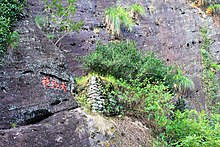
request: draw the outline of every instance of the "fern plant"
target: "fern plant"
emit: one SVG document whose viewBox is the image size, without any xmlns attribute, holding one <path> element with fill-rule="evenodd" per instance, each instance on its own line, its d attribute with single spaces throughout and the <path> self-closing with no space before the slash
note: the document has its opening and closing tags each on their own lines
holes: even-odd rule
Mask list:
<svg viewBox="0 0 220 147">
<path fill-rule="evenodd" d="M 144 16 L 145 15 L 145 11 L 144 7 L 138 4 L 134 4 L 132 5 L 128 8 L 130 12 L 132 17 L 135 19 L 139 18 L 138 17 L 138 15 L 140 15 Z"/>
<path fill-rule="evenodd" d="M 195 86 L 192 80 L 182 74 L 182 71 L 179 69 L 177 69 L 177 74 L 175 74 L 173 78 L 174 80 L 174 82 L 173 87 L 176 92 L 183 93 L 187 91 L 188 90 L 193 90 Z"/>
<path fill-rule="evenodd" d="M 135 4 L 127 8 L 122 6 L 112 7 L 106 9 L 105 12 L 105 20 L 107 27 L 107 29 L 111 34 L 119 36 L 121 31 L 121 27 L 124 26 L 128 31 L 132 31 L 132 29 L 135 23 L 134 22 L 133 18 L 137 18 L 138 15 L 144 15 L 145 11 L 144 12 L 144 7 L 143 7 L 138 4 Z"/>
<path fill-rule="evenodd" d="M 112 33 L 110 34 L 117 35 L 119 36 L 121 29 L 122 24 L 124 26 L 130 31 L 131 31 L 133 26 L 134 26 L 134 23 L 128 12 L 124 7 L 119 6 L 117 7 L 111 7 L 105 10 L 106 21 L 107 29 Z"/>
</svg>

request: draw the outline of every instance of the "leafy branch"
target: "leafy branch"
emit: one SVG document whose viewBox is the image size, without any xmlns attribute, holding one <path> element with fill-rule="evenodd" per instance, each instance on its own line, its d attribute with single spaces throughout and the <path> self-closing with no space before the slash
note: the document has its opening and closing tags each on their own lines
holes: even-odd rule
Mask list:
<svg viewBox="0 0 220 147">
<path fill-rule="evenodd" d="M 54 37 L 55 34 L 57 38 L 56 42 L 55 40 L 55 45 L 57 45 L 65 36 L 69 35 L 72 31 L 77 31 L 77 33 L 84 24 L 83 21 L 75 22 L 74 21 L 72 17 L 73 17 L 76 11 L 75 4 L 75 0 L 69 0 L 65 1 L 61 0 L 51 0 L 53 1 L 48 0 L 44 0 L 45 6 L 45 10 L 44 10 L 47 14 L 47 16 L 37 16 L 35 19 L 36 24 L 37 22 L 38 27 L 42 29 L 48 33 L 48 34 L 52 33 Z M 50 38 L 52 38 L 51 35 Z"/>
</svg>

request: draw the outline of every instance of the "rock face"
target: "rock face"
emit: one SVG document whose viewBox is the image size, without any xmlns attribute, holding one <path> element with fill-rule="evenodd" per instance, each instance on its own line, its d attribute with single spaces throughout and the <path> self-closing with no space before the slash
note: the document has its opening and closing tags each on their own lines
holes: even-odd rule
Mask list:
<svg viewBox="0 0 220 147">
<path fill-rule="evenodd" d="M 19 147 L 44 146 L 72 146 L 76 147 L 89 146 L 88 132 L 85 121 L 81 114 L 75 111 L 78 106 L 74 99 L 76 84 L 74 79 L 74 75 L 66 70 L 67 64 L 65 58 L 58 48 L 54 46 L 52 42 L 48 40 L 38 28 L 35 23 L 31 15 L 30 15 L 19 22 L 15 29 L 19 34 L 20 43 L 17 48 L 9 48 L 7 57 L 4 64 L 0 66 L 0 146 L 8 147 L 13 146 Z"/>
<path fill-rule="evenodd" d="M 5 131 L 0 131 L 0 146 L 3 147 L 12 147 L 10 146 L 17 147 L 40 147 L 38 146 L 47 147 L 86 147 L 90 146 L 88 130 L 88 128 L 84 119 L 83 119 L 81 114 L 76 110 L 69 110 L 71 111 L 67 111 L 59 112 L 37 124 L 22 127 L 10 129 Z"/>
<path fill-rule="evenodd" d="M 8 147 L 13 146 L 22 146 L 26 147 L 35 146 L 71 146 L 75 147 L 92 146 L 96 146 L 98 141 L 97 138 L 92 138 L 89 130 L 92 125 L 85 121 L 83 115 L 74 108 L 78 107 L 73 97 L 76 86 L 75 84 L 74 75 L 80 75 L 84 74 L 82 70 L 80 62 L 74 59 L 78 56 L 84 56 L 95 49 L 95 45 L 98 40 L 105 42 L 111 40 L 105 29 L 103 14 L 105 8 L 121 3 L 128 5 L 134 3 L 138 3 L 142 5 L 146 8 L 146 16 L 141 17 L 134 28 L 133 32 L 129 32 L 122 30 L 124 38 L 135 40 L 139 48 L 145 50 L 151 50 L 157 53 L 158 57 L 165 60 L 169 64 L 181 66 L 186 74 L 192 77 L 196 86 L 195 91 L 187 96 L 190 106 L 199 109 L 205 109 L 205 100 L 203 94 L 200 73 L 202 69 L 201 62 L 201 56 L 199 47 L 203 41 L 199 30 L 203 27 L 207 27 L 209 31 L 208 36 L 214 40 L 211 49 L 218 62 L 220 62 L 220 30 L 215 25 L 211 17 L 208 17 L 202 12 L 197 9 L 191 8 L 189 4 L 186 0 L 166 0 L 162 1 L 154 0 L 125 0 L 121 1 L 113 0 L 77 0 L 77 12 L 73 20 L 83 20 L 86 24 L 79 33 L 74 32 L 70 35 L 65 37 L 59 44 L 59 49 L 52 44 L 43 34 L 36 25 L 33 18 L 30 16 L 20 21 L 15 29 L 20 33 L 20 42 L 18 48 L 9 48 L 7 58 L 4 65 L 0 65 L 0 146 Z M 28 0 L 30 10 L 32 10 L 34 16 L 42 10 L 42 4 L 37 0 Z M 127 137 L 126 132 L 121 134 L 121 138 L 125 137 L 125 140 L 122 145 L 132 146 L 132 142 L 126 142 L 133 139 Z M 129 124 L 137 126 L 134 130 L 140 129 L 139 132 L 142 131 L 143 126 L 131 121 L 125 121 L 128 122 L 127 128 L 131 128 Z M 108 138 L 95 134 L 95 136 L 99 136 L 105 142 Z M 133 130 L 129 130 L 127 134 L 132 136 Z M 136 141 L 135 146 L 145 145 L 145 142 L 138 145 Z M 128 130 L 122 127 L 117 130 Z M 140 136 L 139 140 L 147 140 Z M 120 125 L 125 124 L 119 122 Z M 135 141 L 139 139 L 134 138 Z M 109 146 L 109 144 L 104 145 Z"/>
<path fill-rule="evenodd" d="M 1 89 L 0 93 L 1 97 L 0 102 L 0 119 L 1 117 L 0 125 L 0 129 L 10 128 L 11 124 L 22 125 L 34 124 L 58 112 L 65 110 L 69 110 L 77 107 L 76 103 L 73 99 L 71 95 L 75 85 L 73 76 L 65 72 L 65 58 L 58 49 L 51 44 L 53 43 L 48 44 L 48 42 L 35 25 L 32 19 L 24 19 L 19 24 L 18 31 L 20 35 L 20 45 L 17 49 L 10 49 L 7 63 L 1 67 Z"/>
<path fill-rule="evenodd" d="M 79 33 L 73 33 L 69 36 L 67 36 L 59 43 L 61 44 L 60 49 L 66 51 L 67 60 L 70 65 L 76 64 L 76 60 L 71 60 L 75 56 L 83 56 L 95 49 L 95 45 L 98 40 L 106 42 L 112 39 L 107 33 L 104 22 L 104 13 L 105 8 L 118 4 L 131 5 L 129 4 L 138 3 L 145 7 L 146 11 L 146 16 L 140 18 L 132 32 L 127 32 L 126 30 L 122 30 L 122 36 L 126 39 L 130 39 L 136 41 L 139 49 L 146 50 L 151 50 L 156 53 L 158 57 L 166 61 L 168 65 L 173 65 L 180 66 L 185 74 L 192 78 L 196 86 L 195 90 L 186 95 L 188 101 L 192 108 L 200 109 L 205 109 L 205 100 L 203 92 L 200 74 L 202 70 L 200 47 L 203 42 L 200 30 L 202 28 L 207 27 L 208 31 L 208 36 L 214 41 L 210 48 L 218 63 L 220 58 L 219 50 L 220 42 L 220 30 L 218 27 L 218 21 L 213 21 L 212 17 L 206 15 L 199 9 L 192 8 L 189 1 L 185 0 L 166 0 L 162 1 L 154 0 L 125 0 L 121 1 L 111 0 L 106 1 L 100 0 L 79 0 L 77 3 L 77 12 L 74 17 L 74 21 L 83 20 L 86 24 Z M 77 74 L 74 70 L 77 68 L 72 66 L 67 69 Z M 80 65 L 76 65 L 80 68 Z"/>
</svg>

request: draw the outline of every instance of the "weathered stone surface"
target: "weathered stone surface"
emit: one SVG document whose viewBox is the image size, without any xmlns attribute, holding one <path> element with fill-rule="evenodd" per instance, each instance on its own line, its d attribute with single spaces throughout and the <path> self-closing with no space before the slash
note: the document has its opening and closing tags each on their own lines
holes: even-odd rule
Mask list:
<svg viewBox="0 0 220 147">
<path fill-rule="evenodd" d="M 55 114 L 39 123 L 33 125 L 18 127 L 20 128 L 14 128 L 7 130 L 0 130 L 0 147 L 40 147 L 38 146 L 45 147 L 86 147 L 90 146 L 89 139 L 88 128 L 83 117 L 82 116 L 77 110 L 71 110 L 69 111 L 63 111 Z"/>
<path fill-rule="evenodd" d="M 100 77 L 96 76 L 91 76 L 86 87 L 87 102 L 88 101 L 90 103 L 92 111 L 97 112 L 103 112 L 107 110 L 105 110 L 106 105 L 105 104 L 107 99 L 106 98 L 103 93 L 104 91 L 104 86 Z"/>
<path fill-rule="evenodd" d="M 73 75 L 80 75 L 84 74 L 80 62 L 74 58 L 85 55 L 94 50 L 98 40 L 105 42 L 112 40 L 105 29 L 104 18 L 104 9 L 117 3 L 122 3 L 128 5 L 132 3 L 139 3 L 146 7 L 146 16 L 142 17 L 134 28 L 133 32 L 122 31 L 124 39 L 131 39 L 136 41 L 139 49 L 147 50 L 151 50 L 157 53 L 158 57 L 165 60 L 169 64 L 181 66 L 186 74 L 191 76 L 196 85 L 196 89 L 188 95 L 188 105 L 201 109 L 205 109 L 204 98 L 201 85 L 200 73 L 202 69 L 201 62 L 201 57 L 199 47 L 202 43 L 202 38 L 199 29 L 203 27 L 207 27 L 209 31 L 208 33 L 214 42 L 211 47 L 213 54 L 220 64 L 220 54 L 219 49 L 220 35 L 219 25 L 218 21 L 214 21 L 199 10 L 190 7 L 186 0 L 166 0 L 162 1 L 154 0 L 126 0 L 122 1 L 112 0 L 77 0 L 77 12 L 74 17 L 74 21 L 83 20 L 85 25 L 79 33 L 74 32 L 70 35 L 65 37 L 59 44 L 60 50 L 51 43 L 36 26 L 32 17 L 23 20 L 18 24 L 17 29 L 20 35 L 20 44 L 18 48 L 8 50 L 8 55 L 5 66 L 0 66 L 0 129 L 8 129 L 0 131 L 0 146 L 72 146 L 74 147 L 89 146 L 88 137 L 92 146 L 101 146 L 100 139 L 107 147 L 109 137 L 100 134 L 98 128 L 91 128 L 94 124 L 94 118 L 91 123 L 83 121 L 80 113 L 73 110 L 77 105 L 71 94 L 74 90 L 75 85 Z M 138 130 L 138 135 L 142 130 L 143 126 L 133 122 L 125 120 L 125 122 L 116 123 L 120 128 L 115 128 L 123 130 L 119 132 L 120 140 L 125 139 L 122 145 L 132 146 L 133 145 L 138 146 L 142 144 L 144 146 L 145 142 L 138 144 L 139 142 L 148 139 L 137 137 L 131 138 L 132 134 L 135 137 L 134 130 Z M 44 76 L 49 77 L 51 85 L 53 78 L 61 84 L 63 82 L 68 85 L 67 92 L 54 88 L 46 88 L 42 83 Z M 38 0 L 28 0 L 30 5 L 29 8 L 35 16 L 43 10 L 42 3 Z M 88 123 L 90 129 L 95 129 L 89 132 L 89 137 L 86 123 Z M 129 124 L 135 124 L 134 129 L 129 130 L 131 128 Z M 126 122 L 129 122 L 126 128 L 122 125 Z M 10 128 L 15 125 L 19 128 Z M 128 129 L 128 133 L 122 131 Z M 112 144 L 117 146 L 119 142 Z M 146 129 L 143 133 L 147 132 Z"/>
<path fill-rule="evenodd" d="M 76 60 L 72 60 L 74 56 L 79 55 L 83 56 L 95 49 L 95 43 L 99 40 L 103 42 L 106 42 L 111 39 L 104 27 L 104 13 L 105 8 L 118 4 L 131 5 L 129 4 L 138 3 L 144 6 L 146 10 L 146 16 L 140 18 L 137 24 L 132 32 L 128 32 L 125 30 L 122 31 L 124 39 L 130 39 L 136 41 L 139 49 L 146 50 L 151 50 L 156 52 L 157 56 L 166 61 L 168 65 L 176 65 L 181 67 L 184 73 L 193 79 L 199 76 L 202 69 L 200 49 L 199 49 L 203 42 L 200 30 L 202 28 L 207 27 L 208 31 L 208 36 L 214 41 L 211 48 L 215 57 L 219 60 L 220 53 L 219 49 L 220 36 L 219 38 L 220 30 L 217 26 L 217 21 L 213 21 L 212 17 L 204 15 L 206 14 L 198 9 L 192 8 L 188 0 L 167 0 L 163 1 L 153 0 L 125 0 L 121 1 L 111 0 L 106 1 L 100 0 L 79 0 L 77 3 L 77 12 L 74 17 L 74 20 L 82 20 L 85 22 L 85 26 L 79 33 L 73 32 L 70 36 L 66 36 L 60 43 L 61 49 L 66 51 L 67 58 L 69 65 L 73 65 L 77 62 L 77 67 L 81 68 L 80 65 Z M 202 105 L 201 109 L 205 109 L 205 107 L 202 96 L 204 95 L 201 87 L 196 87 L 199 91 L 193 92 L 187 96 L 189 100 L 192 100 L 191 107 L 199 107 Z M 75 66 L 69 66 L 68 69 L 78 74 Z M 199 104 L 194 103 L 192 102 L 198 98 Z M 195 85 L 201 85 L 201 80 L 199 80 L 200 84 Z"/>
<path fill-rule="evenodd" d="M 61 52 L 48 40 L 36 26 L 32 18 L 30 17 L 19 22 L 16 30 L 20 35 L 20 42 L 18 48 L 10 48 L 8 51 L 8 58 L 4 61 L 7 63 L 0 67 L 0 84 L 1 88 L 0 93 L 1 96 L 0 101 L 0 129 L 5 129 L 10 128 L 12 124 L 16 124 L 17 126 L 22 125 L 34 124 L 60 111 L 73 109 L 77 107 L 77 105 L 71 94 L 73 92 L 76 85 L 72 74 L 66 72 L 66 63 L 65 58 Z M 48 77 L 47 81 L 43 80 Z"/>
</svg>

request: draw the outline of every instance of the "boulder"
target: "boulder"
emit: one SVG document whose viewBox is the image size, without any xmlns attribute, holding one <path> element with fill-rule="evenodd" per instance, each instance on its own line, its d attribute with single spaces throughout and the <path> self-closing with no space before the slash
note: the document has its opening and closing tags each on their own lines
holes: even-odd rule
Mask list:
<svg viewBox="0 0 220 147">
<path fill-rule="evenodd" d="M 83 117 L 82 116 L 77 110 L 72 110 L 68 111 L 65 111 L 59 112 L 46 119 L 39 123 L 31 125 L 19 127 L 20 128 L 14 128 L 6 130 L 0 130 L 0 147 L 40 147 L 38 146 L 47 147 L 89 147 L 90 145 L 88 130 L 88 128 Z"/>
</svg>

